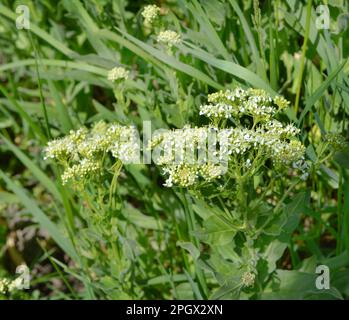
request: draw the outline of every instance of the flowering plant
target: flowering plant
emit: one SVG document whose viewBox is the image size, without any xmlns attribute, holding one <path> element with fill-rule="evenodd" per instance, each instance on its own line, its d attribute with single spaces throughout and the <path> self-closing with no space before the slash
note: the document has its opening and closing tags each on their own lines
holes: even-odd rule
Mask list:
<svg viewBox="0 0 349 320">
<path fill-rule="evenodd" d="M 211 104 L 200 106 L 200 113 L 211 120 L 206 126 L 192 128 L 188 127 L 156 133 L 148 143 L 148 149 L 153 150 L 153 161 L 161 167 L 166 179 L 164 183 L 166 187 L 178 188 L 183 202 L 193 201 L 198 214 L 203 220 L 202 228 L 197 229 L 192 225 L 193 246 L 200 253 L 200 242 L 208 244 L 211 248 L 209 263 L 220 264 L 213 267 L 218 283 L 222 268 L 229 268 L 233 278 L 229 280 L 232 291 L 239 295 L 244 291 L 248 292 L 257 287 L 260 295 L 268 277 L 257 272 L 257 264 L 267 258 L 266 253 L 275 242 L 270 237 L 276 227 L 280 231 L 286 219 L 282 212 L 285 198 L 300 181 L 306 179 L 308 166 L 304 156 L 305 148 L 297 137 L 299 130 L 292 124 L 284 124 L 276 119 L 289 103 L 283 98 L 278 96 L 273 98 L 262 90 L 237 88 L 233 90 L 220 91 L 209 95 L 208 99 Z M 64 171 L 61 177 L 63 184 L 69 183 L 83 191 L 89 181 L 98 182 L 104 172 L 112 172 L 113 180 L 110 184 L 109 200 L 117 193 L 115 186 L 123 163 L 139 163 L 140 140 L 135 128 L 102 122 L 98 122 L 90 130 L 83 128 L 72 132 L 67 136 L 49 142 L 45 150 L 45 158 L 54 159 L 63 165 Z M 98 200 L 89 206 L 108 211 L 103 195 L 99 193 Z M 201 210 L 208 210 L 210 215 L 203 217 Z M 201 278 L 201 287 L 206 288 L 206 280 Z M 289 188 L 284 195 L 280 196 L 285 188 Z M 107 205 L 114 207 L 110 200 Z M 185 194 L 185 187 L 190 193 Z M 188 221 L 194 217 L 188 216 Z"/>
</svg>

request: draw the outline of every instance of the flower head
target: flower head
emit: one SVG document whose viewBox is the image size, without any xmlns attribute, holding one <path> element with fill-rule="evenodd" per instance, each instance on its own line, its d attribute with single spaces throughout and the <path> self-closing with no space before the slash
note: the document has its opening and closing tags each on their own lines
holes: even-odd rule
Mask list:
<svg viewBox="0 0 349 320">
<path fill-rule="evenodd" d="M 177 32 L 170 30 L 165 30 L 167 31 L 162 31 L 158 34 L 157 39 L 158 42 L 161 42 L 166 44 L 170 47 L 171 47 L 180 43 L 181 42 L 181 38 L 179 34 Z"/>
<path fill-rule="evenodd" d="M 97 161 L 87 160 L 89 159 L 84 158 L 79 163 L 67 168 L 62 175 L 62 182 L 64 185 L 71 181 L 77 182 L 82 181 L 90 175 L 92 175 L 96 173 L 100 170 L 100 163 Z"/>
<path fill-rule="evenodd" d="M 248 271 L 243 274 L 241 278 L 242 285 L 245 287 L 250 287 L 254 285 L 256 276 L 255 275 L 254 273 Z"/>
<path fill-rule="evenodd" d="M 141 14 L 143 14 L 142 15 L 144 19 L 144 25 L 147 26 L 151 26 L 158 17 L 160 13 L 160 9 L 158 6 L 154 5 L 149 5 L 145 6 Z"/>
<path fill-rule="evenodd" d="M 139 151 L 139 143 L 136 129 L 132 126 L 123 126 L 116 124 L 107 124 L 106 122 L 100 121 L 95 124 L 91 129 L 81 128 L 75 131 L 71 131 L 70 134 L 62 138 L 50 141 L 44 151 L 45 154 L 44 159 L 54 159 L 61 163 L 65 169 L 61 177 L 64 185 L 70 182 L 83 182 L 88 178 L 95 176 L 102 170 L 105 157 L 108 153 L 115 159 L 119 160 L 125 163 L 138 161 Z"/>
<path fill-rule="evenodd" d="M 112 81 L 113 82 L 117 80 L 126 79 L 124 80 L 128 79 L 129 75 L 129 71 L 122 67 L 116 67 L 112 69 L 108 72 L 108 80 Z"/>
<path fill-rule="evenodd" d="M 269 120 L 279 111 L 283 109 L 288 105 L 288 101 L 279 96 L 273 99 L 266 91 L 259 89 L 249 89 L 245 90 L 239 87 L 233 90 L 220 91 L 209 95 L 207 100 L 212 104 L 202 105 L 200 108 L 200 115 L 204 115 L 210 118 L 217 119 L 239 118 L 245 115 L 250 116 L 261 121 L 265 121 Z"/>
<path fill-rule="evenodd" d="M 281 96 L 278 96 L 274 97 L 274 103 L 279 107 L 279 111 L 280 110 L 286 109 L 289 106 L 290 102 L 285 99 L 285 98 Z"/>
</svg>

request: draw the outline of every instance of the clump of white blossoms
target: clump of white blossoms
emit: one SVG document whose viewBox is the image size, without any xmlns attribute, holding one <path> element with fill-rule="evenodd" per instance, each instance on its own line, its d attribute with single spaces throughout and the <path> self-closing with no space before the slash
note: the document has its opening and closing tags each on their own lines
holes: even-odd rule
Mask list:
<svg viewBox="0 0 349 320">
<path fill-rule="evenodd" d="M 167 177 L 165 185 L 169 187 L 176 185 L 183 187 L 197 186 L 200 182 L 210 182 L 216 179 L 220 179 L 223 175 L 228 174 L 230 178 L 239 180 L 251 177 L 261 169 L 266 161 L 270 160 L 278 168 L 286 168 L 290 166 L 301 171 L 301 178 L 305 179 L 307 175 L 306 171 L 307 167 L 304 163 L 305 146 L 296 138 L 300 131 L 292 124 L 285 125 L 274 118 L 279 112 L 288 106 L 288 102 L 282 97 L 273 98 L 263 90 L 251 89 L 245 90 L 238 88 L 234 90 L 222 91 L 209 95 L 208 99 L 212 104 L 200 106 L 200 114 L 208 116 L 213 122 L 206 127 L 198 128 L 187 127 L 159 134 L 152 140 L 151 149 L 161 147 L 162 152 L 155 162 L 162 167 L 164 173 Z M 227 121 L 231 119 L 231 125 L 227 125 Z"/>
<path fill-rule="evenodd" d="M 181 38 L 180 36 L 177 32 L 170 30 L 164 30 L 166 31 L 161 31 L 157 36 L 157 41 L 165 44 L 171 47 L 180 43 L 181 42 Z"/>
<path fill-rule="evenodd" d="M 58 161 L 65 169 L 61 177 L 64 185 L 70 182 L 79 183 L 83 183 L 87 178 L 96 176 L 102 172 L 107 153 L 111 155 L 115 161 L 120 161 L 124 163 L 137 162 L 139 157 L 139 139 L 138 132 L 134 126 L 123 126 L 116 124 L 108 124 L 102 121 L 96 123 L 90 130 L 84 127 L 75 131 L 71 131 L 70 134 L 62 138 L 50 141 L 44 150 L 45 154 L 44 159 L 52 159 Z"/>
<path fill-rule="evenodd" d="M 2 278 L 4 279 L 0 279 L 0 294 L 5 294 L 13 291 L 20 288 L 22 283 L 22 279 L 18 278 L 12 281 L 6 278 Z"/>
<path fill-rule="evenodd" d="M 124 80 L 128 79 L 129 75 L 129 71 L 122 67 L 116 67 L 112 69 L 108 72 L 108 80 L 112 81 L 113 82 L 115 81 L 124 79 Z"/>
<path fill-rule="evenodd" d="M 149 5 L 145 6 L 141 14 L 143 14 L 142 15 L 144 19 L 144 25 L 148 27 L 151 26 L 158 17 L 160 13 L 160 9 L 158 6 L 154 5 Z"/>
<path fill-rule="evenodd" d="M 162 166 L 164 174 L 168 176 L 164 185 L 168 187 L 175 185 L 186 187 L 190 186 L 196 183 L 200 180 L 210 181 L 222 175 L 224 167 L 220 165 L 215 157 L 209 157 L 207 153 L 207 141 L 210 137 L 215 138 L 216 132 L 216 128 L 201 127 L 203 128 L 191 128 L 187 126 L 182 129 L 172 130 L 155 135 L 149 144 L 149 148 L 153 150 L 153 159 L 157 165 Z"/>
<path fill-rule="evenodd" d="M 269 120 L 279 111 L 284 109 L 288 106 L 289 102 L 282 97 L 278 96 L 274 98 L 274 99 L 263 90 L 259 89 L 249 89 L 245 90 L 241 88 L 237 88 L 233 90 L 220 91 L 209 95 L 208 100 L 211 104 L 200 106 L 200 115 L 204 115 L 213 119 L 217 118 L 218 119 L 238 118 L 245 115 L 251 116 L 258 120 Z"/>
</svg>

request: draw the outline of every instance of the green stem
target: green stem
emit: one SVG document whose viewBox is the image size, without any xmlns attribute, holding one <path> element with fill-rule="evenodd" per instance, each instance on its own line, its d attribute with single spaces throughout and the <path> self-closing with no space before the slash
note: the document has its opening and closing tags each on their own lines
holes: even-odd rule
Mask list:
<svg viewBox="0 0 349 320">
<path fill-rule="evenodd" d="M 310 30 L 311 14 L 312 4 L 312 0 L 308 0 L 307 7 L 306 24 L 305 31 L 304 40 L 302 48 L 302 52 L 300 66 L 300 70 L 297 85 L 296 97 L 295 104 L 295 114 L 297 114 L 299 106 L 300 95 L 302 84 L 303 75 L 305 62 L 305 57 L 307 49 L 307 44 L 309 36 Z"/>
<path fill-rule="evenodd" d="M 282 197 L 274 209 L 274 211 L 276 214 L 278 210 L 283 203 L 286 198 L 295 186 L 299 183 L 300 179 L 297 179 L 296 181 L 291 184 L 291 185 L 283 195 Z"/>
<path fill-rule="evenodd" d="M 114 171 L 114 173 L 110 188 L 109 197 L 109 207 L 112 207 L 112 199 L 116 189 L 117 181 L 118 178 L 122 167 L 122 165 L 121 161 L 118 160 L 113 167 Z"/>
<path fill-rule="evenodd" d="M 42 105 L 45 122 L 47 138 L 51 140 L 52 138 L 48 116 L 47 108 L 45 103 L 45 99 L 43 95 L 42 85 L 40 76 L 38 63 L 39 55 L 33 41 L 32 36 L 30 31 L 28 31 L 29 38 L 35 54 L 35 68 L 38 81 L 38 86 L 40 97 L 41 105 Z"/>
<path fill-rule="evenodd" d="M 183 190 L 181 190 L 181 194 L 183 199 L 184 210 L 187 218 L 188 227 L 189 231 L 189 237 L 190 239 L 196 246 L 198 249 L 200 244 L 197 238 L 193 237 L 193 232 L 195 229 L 195 219 L 193 211 L 189 208 L 188 201 L 186 195 Z M 208 290 L 204 274 L 202 270 L 198 265 L 196 261 L 194 261 L 194 264 L 197 278 L 200 286 L 203 292 L 203 296 L 206 297 L 208 296 Z"/>
</svg>

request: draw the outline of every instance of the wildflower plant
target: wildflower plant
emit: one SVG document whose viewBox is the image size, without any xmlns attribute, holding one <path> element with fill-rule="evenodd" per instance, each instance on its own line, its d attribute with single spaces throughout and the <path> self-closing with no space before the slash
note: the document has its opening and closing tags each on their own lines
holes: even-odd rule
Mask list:
<svg viewBox="0 0 349 320">
<path fill-rule="evenodd" d="M 216 213 L 204 224 L 204 228 L 197 234 L 200 240 L 209 244 L 216 250 L 220 243 L 225 247 L 231 241 L 237 241 L 236 237 L 244 237 L 238 249 L 233 255 L 234 249 L 229 250 L 228 256 L 222 255 L 222 265 L 233 265 L 238 275 L 241 269 L 241 276 L 235 284 L 238 292 L 246 288 L 253 287 L 259 278 L 256 268 L 267 246 L 265 242 L 259 246 L 264 232 L 274 223 L 280 218 L 283 199 L 278 193 L 278 179 L 287 185 L 288 193 L 302 180 L 306 178 L 308 168 L 305 159 L 305 146 L 297 139 L 300 131 L 294 124 L 280 121 L 282 113 L 289 104 L 284 98 L 278 96 L 273 98 L 263 90 L 237 88 L 232 90 L 219 91 L 208 96 L 208 104 L 200 106 L 200 115 L 208 117 L 210 121 L 206 127 L 177 129 L 160 134 L 152 140 L 152 148 L 160 148 L 162 152 L 158 152 L 157 164 L 161 166 L 166 179 L 164 186 L 186 188 L 195 199 L 201 199 L 211 204 L 211 211 L 215 207 Z M 214 240 L 207 236 L 208 230 L 214 228 L 216 223 L 229 228 L 229 232 Z M 287 174 L 290 167 L 297 171 L 297 176 Z M 280 197 L 276 204 L 272 205 L 275 197 Z M 269 184 L 263 186 L 263 181 L 270 180 Z M 230 258 L 231 262 L 223 261 Z M 217 206 L 221 208 L 217 213 Z"/>
<path fill-rule="evenodd" d="M 201 244 L 205 243 L 210 249 L 205 259 L 199 257 L 200 262 L 210 266 L 220 287 L 211 297 L 220 297 L 220 291 L 228 285 L 230 295 L 241 297 L 261 297 L 272 280 L 275 267 L 267 253 L 276 246 L 281 254 L 286 246 L 281 239 L 288 236 L 293 229 L 283 229 L 288 223 L 285 200 L 301 184 L 308 178 L 310 167 L 305 155 L 305 147 L 299 139 L 300 130 L 294 124 L 283 121 L 283 113 L 290 103 L 281 96 L 273 97 L 259 89 L 237 88 L 213 93 L 208 96 L 208 104 L 200 105 L 199 114 L 209 120 L 202 128 L 187 125 L 180 129 L 156 130 L 146 146 L 146 151 L 151 151 L 153 162 L 160 168 L 164 178 L 163 186 L 174 189 L 183 203 L 187 203 L 185 210 L 188 221 L 193 220 L 193 210 L 188 205 L 192 201 L 202 221 L 202 227 L 196 227 L 190 222 L 192 246 L 200 252 Z M 123 207 L 119 200 L 120 192 L 117 187 L 117 181 L 122 174 L 122 167 L 130 163 L 140 164 L 141 138 L 135 127 L 100 121 L 96 123 L 89 129 L 83 127 L 62 138 L 50 141 L 45 149 L 45 159 L 51 159 L 61 164 L 64 170 L 61 176 L 63 185 L 69 185 L 79 190 L 85 197 L 94 218 L 88 218 L 102 237 L 112 242 L 115 235 L 109 232 L 114 228 L 121 237 L 124 231 L 117 220 Z M 114 256 L 117 250 L 117 263 L 122 266 L 123 274 L 130 272 L 131 262 L 122 248 L 112 248 L 110 254 Z M 325 140 L 327 145 L 342 146 L 344 140 L 329 134 Z M 195 266 L 200 284 L 204 289 L 207 284 L 201 267 Z M 109 192 L 98 185 L 107 179 Z M 263 271 L 259 265 L 269 263 L 268 269 Z M 85 192 L 92 187 L 93 198 Z M 295 200 L 307 196 L 301 193 Z"/>
<path fill-rule="evenodd" d="M 124 229 L 115 218 L 120 217 L 120 193 L 117 187 L 117 182 L 124 164 L 139 162 L 139 138 L 137 130 L 132 126 L 126 126 L 98 121 L 90 129 L 83 127 L 75 131 L 71 131 L 67 136 L 50 141 L 44 151 L 44 159 L 57 162 L 63 169 L 61 176 L 62 184 L 76 190 L 84 202 L 80 214 L 88 223 L 88 231 L 83 228 L 78 232 L 81 240 L 79 249 L 83 252 L 100 250 L 100 243 L 95 241 L 95 236 L 102 240 L 104 248 L 104 253 L 96 256 L 94 264 L 100 265 L 104 263 L 105 259 L 112 261 L 113 273 L 116 277 L 114 296 L 120 298 L 126 298 L 131 297 L 125 293 L 130 291 L 127 280 L 132 261 L 126 257 L 125 249 L 129 254 L 129 249 L 123 246 L 122 241 L 127 241 L 124 237 Z"/>
</svg>

